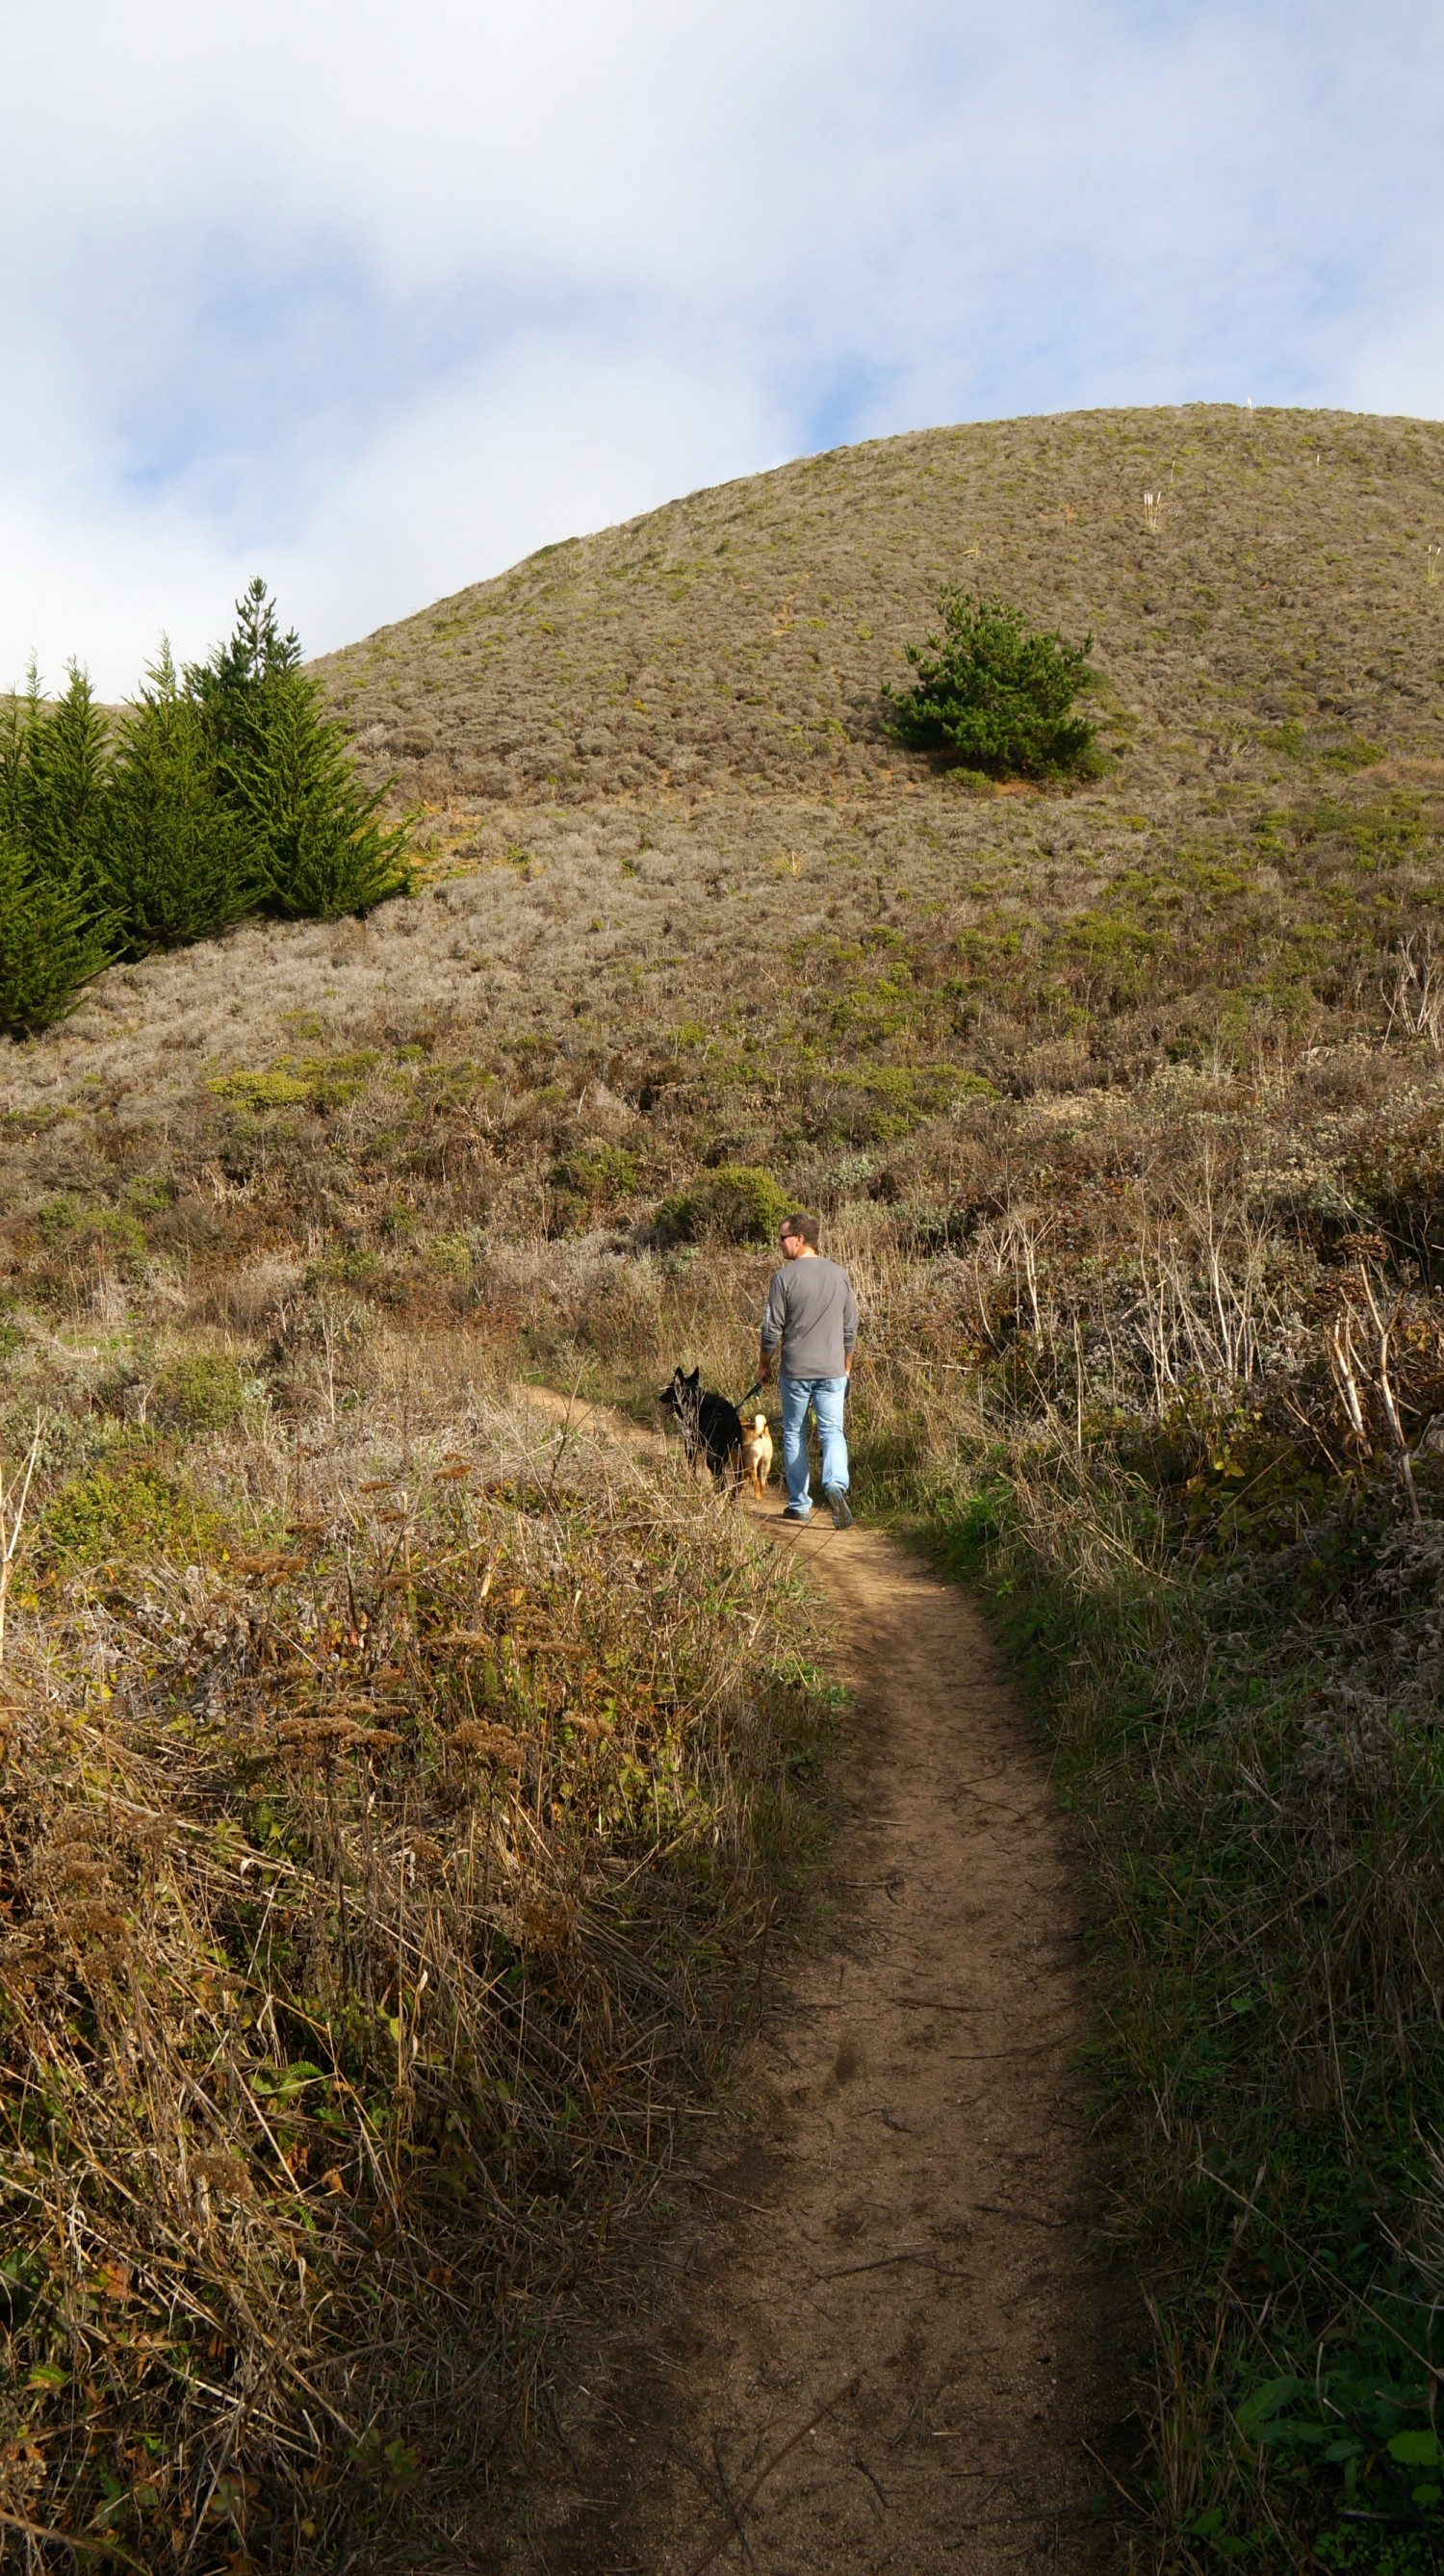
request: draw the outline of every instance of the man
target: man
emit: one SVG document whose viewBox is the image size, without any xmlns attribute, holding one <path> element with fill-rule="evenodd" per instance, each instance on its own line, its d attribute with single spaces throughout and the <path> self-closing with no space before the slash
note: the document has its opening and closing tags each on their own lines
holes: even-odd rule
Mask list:
<svg viewBox="0 0 1444 2576">
<path fill-rule="evenodd" d="M 821 1442 L 823 1492 L 837 1530 L 850 1527 L 848 1456 L 844 1431 L 844 1403 L 852 1368 L 858 1317 L 856 1299 L 845 1271 L 818 1253 L 818 1220 L 798 1212 L 783 1221 L 779 1238 L 785 1266 L 772 1277 L 761 1329 L 759 1385 L 767 1384 L 779 1345 L 784 1467 L 788 1498 L 783 1518 L 805 1523 L 811 1512 L 807 1434 L 807 1413 L 813 1412 Z"/>
</svg>

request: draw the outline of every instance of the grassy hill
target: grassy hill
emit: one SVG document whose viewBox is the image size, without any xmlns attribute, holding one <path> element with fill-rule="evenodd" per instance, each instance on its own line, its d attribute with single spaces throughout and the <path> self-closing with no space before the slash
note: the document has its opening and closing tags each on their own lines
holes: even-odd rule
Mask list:
<svg viewBox="0 0 1444 2576">
<path fill-rule="evenodd" d="M 662 2098 L 694 2097 L 725 2060 L 746 1945 L 809 1839 L 814 1702 L 787 1604 L 752 1677 L 664 1608 L 681 1586 L 741 1617 L 757 1569 L 736 1536 L 666 1482 L 619 1500 L 602 1462 L 541 1450 L 505 1398 L 518 1371 L 642 1409 L 679 1358 L 745 1384 L 777 1193 L 819 1204 L 868 1316 L 853 1428 L 863 1509 L 901 1516 L 991 1591 L 1054 1739 L 1094 1904 L 1100 2002 L 1097 2076 L 1119 2244 L 1156 2299 L 1158 2374 L 1133 2534 L 1139 2564 L 1425 2569 L 1438 2540 L 1428 2405 L 1441 2235 L 1431 2136 L 1444 2110 L 1437 1702 L 1444 1683 L 1444 983 L 1438 944 L 1444 788 L 1444 431 L 1431 423 L 1191 408 L 938 430 L 803 462 L 540 556 L 321 665 L 364 761 L 424 809 L 424 890 L 357 923 L 265 925 L 107 974 L 68 1023 L 5 1058 L 1 1452 L 10 1471 L 41 1432 L 4 1653 L 13 2008 L 0 2177 L 13 2236 L 12 2498 L 33 2522 L 102 2528 L 147 2565 L 180 2529 L 202 2576 L 244 2544 L 264 2564 L 401 2566 L 466 2496 L 494 2521 L 517 2441 L 545 2438 L 565 2368 L 504 2303 L 518 2289 L 556 2303 L 656 2167 L 650 2089 L 608 2091 L 646 2023 Z M 1107 776 L 1071 790 L 969 790 L 881 733 L 880 698 L 945 579 L 978 582 L 1094 647 Z M 407 2346 L 405 2425 L 356 2353 Z M 113 2178 L 146 2154 L 168 2179 L 142 2224 Z M 694 1841 L 646 1826 L 658 1780 Z M 43 2214 L 61 2192 L 85 2219 L 63 2244 Z M 104 2335 L 121 2280 L 132 2332 Z"/>
<path fill-rule="evenodd" d="M 901 779 L 900 762 L 878 731 L 878 691 L 927 620 L 941 579 L 1000 588 L 1037 623 L 1094 632 L 1116 739 L 1128 741 L 1134 801 L 1195 795 L 1207 781 L 1269 780 L 1292 760 L 1348 766 L 1370 742 L 1402 755 L 1436 756 L 1441 680 L 1439 620 L 1427 549 L 1440 543 L 1444 429 L 1423 422 L 1192 406 L 940 429 L 828 454 L 678 502 L 622 527 L 558 546 L 329 658 L 320 666 L 367 756 L 397 769 L 404 793 L 443 805 L 484 797 L 583 800 L 671 788 L 701 798 L 739 785 L 823 793 Z"/>
</svg>

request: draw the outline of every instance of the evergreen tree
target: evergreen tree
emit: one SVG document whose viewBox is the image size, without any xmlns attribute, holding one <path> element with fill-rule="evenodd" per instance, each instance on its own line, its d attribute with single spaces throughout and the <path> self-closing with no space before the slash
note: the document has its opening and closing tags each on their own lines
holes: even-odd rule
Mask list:
<svg viewBox="0 0 1444 2576">
<path fill-rule="evenodd" d="M 1064 773 L 1097 774 L 1101 766 L 1092 724 L 1068 712 L 1087 681 L 1092 636 L 1073 646 L 1058 634 L 1029 631 L 1020 612 L 996 597 L 976 597 L 949 584 L 938 595 L 944 631 L 904 650 L 918 677 L 908 691 L 884 690 L 886 731 L 906 745 L 944 751 L 952 763 L 985 773 L 1043 777 Z"/>
<path fill-rule="evenodd" d="M 81 987 L 107 963 L 104 944 L 84 901 L 62 880 L 49 873 L 12 834 L 0 830 L 0 1032 L 15 1038 L 48 1026 L 72 1007 Z"/>
<path fill-rule="evenodd" d="M 25 698 L 11 700 L 0 736 L 0 821 L 48 875 L 69 887 L 85 905 L 99 902 L 99 856 L 105 797 L 111 755 L 107 722 L 95 703 L 87 675 L 72 662 L 66 693 L 51 706 L 42 701 L 33 665 Z"/>
<path fill-rule="evenodd" d="M 23 840 L 25 791 L 31 740 L 44 712 L 37 666 L 32 658 L 27 674 L 26 693 L 7 696 L 0 717 L 0 833 L 18 842 Z"/>
<path fill-rule="evenodd" d="M 205 664 L 186 671 L 187 688 L 204 713 L 216 745 L 224 792 L 266 849 L 269 873 L 268 900 L 283 916 L 332 918 L 367 908 L 411 888 L 407 824 L 387 828 L 378 818 L 386 793 L 361 786 L 343 729 L 324 713 L 321 686 L 302 669 L 297 635 L 281 632 L 264 582 L 256 578 L 238 603 L 233 635 Z"/>
<path fill-rule="evenodd" d="M 167 644 L 122 725 L 104 810 L 103 871 L 106 895 L 115 915 L 117 948 L 130 957 L 204 936 L 256 909 L 268 892 L 269 868 L 252 826 L 222 791 L 218 749 L 202 709 L 180 686 Z"/>
</svg>

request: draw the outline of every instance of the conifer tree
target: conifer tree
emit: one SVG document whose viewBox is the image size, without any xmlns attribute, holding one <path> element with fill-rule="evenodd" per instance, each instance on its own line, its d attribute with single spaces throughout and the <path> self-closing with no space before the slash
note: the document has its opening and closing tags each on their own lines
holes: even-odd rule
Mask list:
<svg viewBox="0 0 1444 2576">
<path fill-rule="evenodd" d="M 8 695 L 0 713 L 0 832 L 16 842 L 23 841 L 24 783 L 28 768 L 29 748 L 34 729 L 43 715 L 38 670 L 33 659 L 28 669 L 26 691 Z"/>
<path fill-rule="evenodd" d="M 216 744 L 224 793 L 264 846 L 269 864 L 268 900 L 283 916 L 332 918 L 368 908 L 411 887 L 407 825 L 388 828 L 378 819 L 386 791 L 368 791 L 361 785 L 343 729 L 324 713 L 321 686 L 302 669 L 297 635 L 279 630 L 274 604 L 258 576 L 238 601 L 234 632 L 205 665 L 187 670 L 187 688 L 204 711 Z"/>
<path fill-rule="evenodd" d="M 1021 613 L 998 597 L 978 597 L 946 584 L 938 595 L 944 631 L 904 650 L 917 676 L 914 686 L 902 692 L 884 689 L 885 730 L 904 744 L 942 751 L 952 763 L 984 773 L 1043 778 L 1067 773 L 1095 776 L 1103 766 L 1090 722 L 1069 712 L 1088 679 L 1092 636 L 1075 646 L 1056 633 L 1030 631 Z"/>
<path fill-rule="evenodd" d="M 0 828 L 0 1032 L 13 1037 L 30 1034 L 52 1023 L 72 1007 L 82 986 L 107 963 L 105 946 L 85 903 L 65 882 L 45 869 L 14 835 Z"/>
<path fill-rule="evenodd" d="M 117 950 L 132 958 L 214 932 L 257 908 L 267 893 L 270 873 L 253 827 L 222 792 L 218 750 L 200 705 L 180 688 L 168 644 L 164 646 L 137 701 L 121 723 L 117 756 L 105 799 L 102 867 L 106 897 L 114 912 Z"/>
<path fill-rule="evenodd" d="M 95 907 L 99 900 L 99 855 L 110 750 L 106 720 L 95 704 L 88 677 L 78 664 L 71 663 L 66 694 L 49 706 L 42 700 L 33 664 L 26 696 L 10 702 L 4 727 L 0 729 L 0 820 L 46 874 L 69 887 L 84 905 Z"/>
</svg>

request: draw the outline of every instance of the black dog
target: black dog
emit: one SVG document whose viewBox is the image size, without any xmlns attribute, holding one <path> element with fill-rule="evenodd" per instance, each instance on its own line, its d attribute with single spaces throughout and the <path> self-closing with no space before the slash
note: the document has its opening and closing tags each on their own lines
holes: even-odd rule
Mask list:
<svg viewBox="0 0 1444 2576">
<path fill-rule="evenodd" d="M 688 1462 L 695 1465 L 700 1455 L 719 1485 L 729 1477 L 737 1484 L 742 1474 L 742 1424 L 735 1406 L 722 1396 L 701 1390 L 699 1368 L 686 1376 L 678 1366 L 670 1385 L 659 1394 L 659 1403 L 679 1421 Z"/>
</svg>

